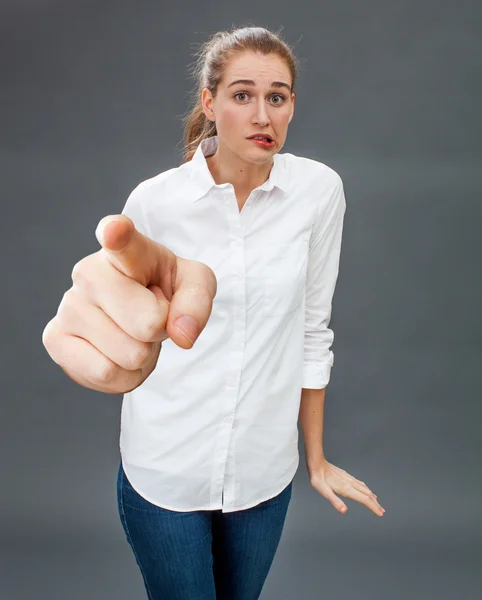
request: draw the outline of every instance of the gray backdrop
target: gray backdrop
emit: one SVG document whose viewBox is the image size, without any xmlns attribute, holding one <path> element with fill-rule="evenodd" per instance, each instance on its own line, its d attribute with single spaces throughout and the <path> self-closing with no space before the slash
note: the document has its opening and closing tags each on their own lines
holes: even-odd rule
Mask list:
<svg viewBox="0 0 482 600">
<path fill-rule="evenodd" d="M 419 600 L 433 598 L 475 600 L 481 592 L 481 369 L 482 352 L 481 291 L 482 9 L 477 1 L 337 1 L 296 3 L 283 1 L 207 2 L 3 0 L 0 14 L 2 218 L 2 400 L 0 525 L 1 529 L 0 596 L 4 600 L 35 598 L 53 600 L 145 598 L 141 577 L 118 519 L 115 494 L 121 398 L 80 388 L 51 360 L 41 342 L 42 332 L 71 283 L 71 270 L 76 261 L 100 248 L 93 232 L 102 216 L 120 212 L 129 193 L 140 181 L 179 164 L 182 138 L 181 120 L 192 83 L 187 70 L 199 45 L 214 31 L 242 25 L 262 25 L 281 32 L 302 61 L 295 112 L 284 150 L 326 162 L 343 177 L 348 205 L 339 278 L 334 300 L 335 364 L 327 392 L 324 443 L 327 459 L 369 484 L 387 511 L 381 519 L 357 502 L 347 500 L 348 514 L 342 515 L 308 484 L 300 436 L 301 459 L 283 537 L 262 595 L 265 600 L 336 598 Z"/>
</svg>

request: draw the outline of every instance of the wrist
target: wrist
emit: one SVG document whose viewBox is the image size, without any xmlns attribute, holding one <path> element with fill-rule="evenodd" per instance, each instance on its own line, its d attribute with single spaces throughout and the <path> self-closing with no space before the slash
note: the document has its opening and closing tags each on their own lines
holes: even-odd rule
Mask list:
<svg viewBox="0 0 482 600">
<path fill-rule="evenodd" d="M 322 471 L 326 460 L 322 451 L 315 457 L 306 457 L 306 465 L 308 473 L 310 478 Z"/>
</svg>

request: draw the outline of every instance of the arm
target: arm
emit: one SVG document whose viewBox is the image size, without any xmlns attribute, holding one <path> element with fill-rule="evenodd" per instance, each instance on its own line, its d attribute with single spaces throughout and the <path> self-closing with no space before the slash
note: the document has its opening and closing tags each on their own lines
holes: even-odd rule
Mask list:
<svg viewBox="0 0 482 600">
<path fill-rule="evenodd" d="M 326 388 L 330 378 L 331 368 L 334 363 L 334 356 L 331 348 L 334 338 L 334 333 L 329 327 L 332 309 L 332 301 L 338 276 L 344 218 L 346 206 L 342 179 L 335 173 L 328 185 L 324 183 L 325 193 L 319 201 L 310 239 L 306 280 L 306 292 L 302 388 L 317 389 Z"/>
<path fill-rule="evenodd" d="M 299 417 L 304 439 L 306 466 L 311 479 L 315 471 L 319 471 L 324 461 L 324 454 L 322 444 L 325 391 L 330 378 L 331 368 L 334 363 L 334 357 L 331 348 L 334 337 L 333 331 L 329 327 L 332 309 L 332 300 L 338 275 L 341 250 L 343 224 L 346 205 L 342 180 L 336 173 L 324 197 L 320 201 L 313 227 L 310 242 L 306 286 L 305 331 L 303 373 L 301 399 Z"/>
<path fill-rule="evenodd" d="M 326 197 L 320 202 L 318 213 L 314 223 L 310 243 L 306 287 L 305 330 L 302 388 L 299 415 L 305 446 L 305 457 L 311 485 L 323 496 L 328 499 L 339 512 L 344 513 L 348 509 L 337 493 L 364 504 L 376 514 L 382 516 L 385 511 L 380 505 L 375 494 L 361 481 L 326 460 L 323 449 L 323 424 L 325 393 L 334 360 L 333 353 L 330 348 L 334 338 L 333 332 L 329 327 L 334 292 L 338 273 L 343 223 L 346 206 L 342 181 L 337 174 Z"/>
<path fill-rule="evenodd" d="M 299 413 L 299 420 L 302 430 L 304 440 L 306 465 L 310 478 L 321 467 L 324 460 L 323 443 L 323 423 L 325 392 L 326 388 L 320 389 L 310 389 L 302 388 L 301 401 Z"/>
</svg>

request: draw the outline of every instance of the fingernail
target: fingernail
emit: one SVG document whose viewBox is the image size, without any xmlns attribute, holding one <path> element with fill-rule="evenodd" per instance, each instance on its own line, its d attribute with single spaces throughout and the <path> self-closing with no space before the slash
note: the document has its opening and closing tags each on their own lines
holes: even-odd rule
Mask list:
<svg viewBox="0 0 482 600">
<path fill-rule="evenodd" d="M 195 320 L 191 317 L 187 316 L 180 316 L 174 323 L 174 327 L 182 333 L 193 345 L 199 334 L 199 327 Z"/>
</svg>

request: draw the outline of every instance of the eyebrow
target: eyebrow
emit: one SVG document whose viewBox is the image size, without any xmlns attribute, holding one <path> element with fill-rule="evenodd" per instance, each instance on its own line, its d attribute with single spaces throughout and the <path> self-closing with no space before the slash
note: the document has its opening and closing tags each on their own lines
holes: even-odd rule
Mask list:
<svg viewBox="0 0 482 600">
<path fill-rule="evenodd" d="M 227 86 L 228 88 L 234 85 L 239 83 L 247 85 L 254 86 L 255 84 L 256 83 L 252 80 L 248 79 L 239 79 L 232 82 Z M 277 88 L 286 87 L 291 93 L 291 87 L 287 84 L 284 82 L 279 81 L 276 81 L 272 82 L 271 87 Z"/>
</svg>

